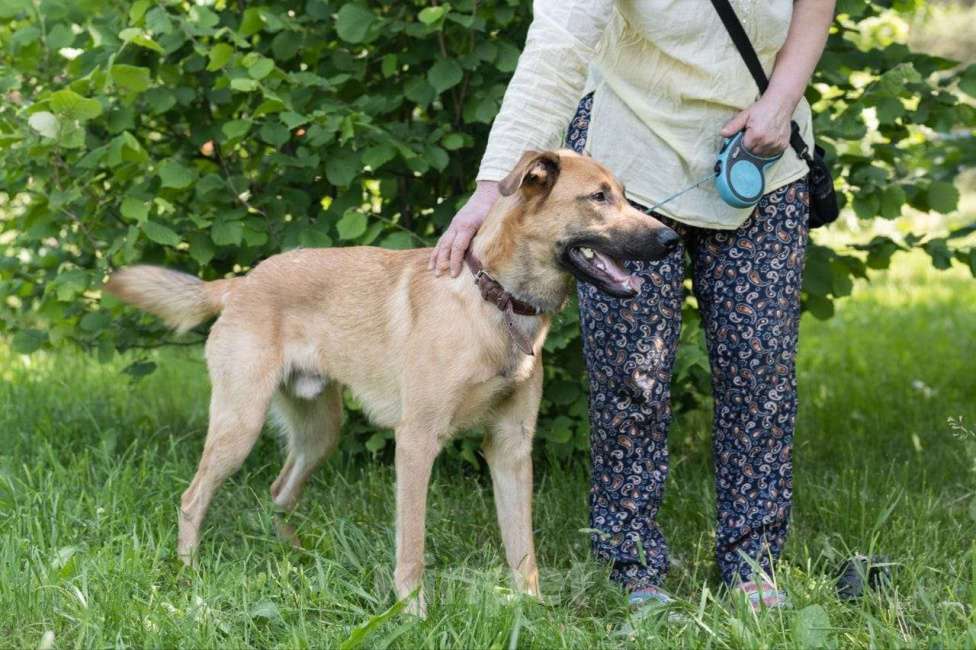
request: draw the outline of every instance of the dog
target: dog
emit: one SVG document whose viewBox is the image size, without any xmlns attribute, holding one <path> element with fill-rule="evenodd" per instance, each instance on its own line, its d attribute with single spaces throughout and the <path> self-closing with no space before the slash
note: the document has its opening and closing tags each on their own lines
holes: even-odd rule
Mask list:
<svg viewBox="0 0 976 650">
<path fill-rule="evenodd" d="M 111 274 L 105 291 L 160 318 L 178 331 L 185 331 L 218 314 L 204 347 L 212 390 L 208 431 L 199 466 L 179 505 L 178 553 L 184 561 L 191 562 L 200 540 L 201 523 L 219 486 L 240 467 L 256 442 L 270 408 L 283 429 L 288 458 L 270 489 L 274 505 L 284 511 L 293 510 L 310 475 L 338 445 L 343 387 L 351 389 L 374 424 L 395 430 L 396 513 L 395 592 L 413 614 L 426 614 L 422 589 L 427 491 L 433 463 L 443 445 L 460 429 L 486 424 L 484 455 L 489 466 L 506 557 L 519 591 L 540 598 L 531 516 L 532 486 L 531 447 L 543 385 L 541 351 L 552 316 L 564 305 L 575 277 L 617 297 L 636 296 L 642 280 L 622 267 L 621 260 L 658 260 L 680 240 L 674 231 L 628 204 L 621 184 L 600 163 L 567 150 L 527 152 L 498 187 L 500 195 L 472 243 L 466 262 L 471 273 L 439 277 L 427 269 L 430 249 L 395 250 L 367 247 L 292 250 L 266 259 L 244 276 L 207 282 L 186 274 L 153 266 L 129 266 Z"/>
</svg>

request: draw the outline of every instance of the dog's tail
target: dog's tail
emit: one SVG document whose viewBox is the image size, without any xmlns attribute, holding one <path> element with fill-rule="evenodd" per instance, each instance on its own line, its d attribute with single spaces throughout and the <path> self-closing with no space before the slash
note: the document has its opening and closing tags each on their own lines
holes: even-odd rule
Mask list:
<svg viewBox="0 0 976 650">
<path fill-rule="evenodd" d="M 235 278 L 206 282 L 187 274 L 155 266 L 137 265 L 123 268 L 112 274 L 104 288 L 109 293 L 124 301 L 161 318 L 165 323 L 179 332 L 184 332 L 220 312 L 225 304 L 226 297 L 240 278 Z"/>
</svg>

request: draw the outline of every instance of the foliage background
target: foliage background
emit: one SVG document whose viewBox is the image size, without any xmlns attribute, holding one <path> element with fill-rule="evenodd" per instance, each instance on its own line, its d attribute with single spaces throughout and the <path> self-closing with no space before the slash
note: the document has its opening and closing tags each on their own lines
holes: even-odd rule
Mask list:
<svg viewBox="0 0 976 650">
<path fill-rule="evenodd" d="M 295 246 L 370 244 L 399 248 L 430 244 L 467 196 L 489 128 L 515 66 L 531 15 L 530 3 L 513 0 L 458 0 L 450 4 L 392 0 L 228 2 L 69 0 L 0 0 L 0 295 L 0 333 L 11 337 L 14 351 L 27 354 L 46 347 L 79 346 L 108 362 L 120 351 L 143 350 L 125 370 L 135 379 L 155 368 L 148 349 L 168 344 L 194 345 L 205 337 L 205 328 L 176 341 L 154 320 L 126 309 L 98 291 L 107 271 L 137 261 L 164 264 L 209 278 L 242 272 L 264 257 Z M 912 51 L 903 43 L 902 24 L 927 8 L 921 0 L 886 2 L 839 0 L 836 26 L 808 97 L 815 104 L 817 137 L 826 146 L 850 214 L 846 220 L 894 219 L 907 210 L 953 213 L 959 203 L 955 177 L 976 161 L 976 65 Z M 852 279 L 889 266 L 898 251 L 921 247 L 939 269 L 962 263 L 976 273 L 976 248 L 967 244 L 976 224 L 958 222 L 947 233 L 891 233 L 851 246 L 822 241 L 810 247 L 804 292 L 804 307 L 822 319 L 833 315 L 833 301 L 851 293 Z M 539 435 L 557 457 L 586 448 L 587 430 L 576 310 L 570 307 L 559 317 L 547 344 L 547 382 Z M 709 371 L 690 301 L 674 390 L 679 410 L 705 400 Z M 390 432 L 374 431 L 355 414 L 350 425 L 370 435 L 346 437 L 348 450 L 377 452 L 388 446 Z M 458 447 L 466 458 L 476 463 L 471 440 Z"/>
</svg>

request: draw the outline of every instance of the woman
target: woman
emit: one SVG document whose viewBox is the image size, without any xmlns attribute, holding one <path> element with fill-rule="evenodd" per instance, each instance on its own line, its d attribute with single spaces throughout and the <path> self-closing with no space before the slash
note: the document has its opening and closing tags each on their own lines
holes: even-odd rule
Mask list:
<svg viewBox="0 0 976 650">
<path fill-rule="evenodd" d="M 571 120 L 567 143 L 605 163 L 625 184 L 629 200 L 646 208 L 709 174 L 723 139 L 745 129 L 745 147 L 760 155 L 784 154 L 766 173 L 767 193 L 755 209 L 736 209 L 725 204 L 709 182 L 658 208 L 654 213 L 681 234 L 684 245 L 662 261 L 630 265 L 646 279 L 639 297 L 618 301 L 581 282 L 579 292 L 584 349 L 589 374 L 592 459 L 591 514 L 594 554 L 612 564 L 611 578 L 629 591 L 633 604 L 669 601 L 659 586 L 668 568 L 667 546 L 655 520 L 668 470 L 669 385 L 680 325 L 686 250 L 691 259 L 691 274 L 710 353 L 715 405 L 713 440 L 717 498 L 717 559 L 724 582 L 748 595 L 751 605 L 782 606 L 787 600 L 771 583 L 772 564 L 785 543 L 792 493 L 791 452 L 796 410 L 795 367 L 802 273 L 809 212 L 805 164 L 789 146 L 791 118 L 798 122 L 805 141 L 812 145 L 811 114 L 803 94 L 823 50 L 835 0 L 732 0 L 771 82 L 762 97 L 711 3 L 700 0 L 536 0 L 527 43 L 493 126 L 477 179 L 477 189 L 440 239 L 429 263 L 439 273 L 459 274 L 464 252 L 498 195 L 497 185 L 525 150 L 558 147 Z"/>
</svg>

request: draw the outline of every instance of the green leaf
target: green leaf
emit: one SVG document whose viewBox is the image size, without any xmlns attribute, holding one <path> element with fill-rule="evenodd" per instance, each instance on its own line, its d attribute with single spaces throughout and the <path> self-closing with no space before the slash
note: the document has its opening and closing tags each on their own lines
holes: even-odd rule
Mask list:
<svg viewBox="0 0 976 650">
<path fill-rule="evenodd" d="M 274 70 L 275 65 L 273 60 L 265 57 L 262 57 L 247 69 L 250 77 L 257 80 L 263 79 L 269 75 Z"/>
<path fill-rule="evenodd" d="M 143 92 L 151 86 L 151 78 L 149 69 L 143 67 L 121 64 L 114 64 L 111 69 L 110 74 L 111 78 L 116 85 L 118 87 L 134 94 Z"/>
<path fill-rule="evenodd" d="M 927 191 L 927 198 L 929 206 L 934 210 L 944 214 L 952 212 L 957 209 L 960 196 L 959 192 L 952 183 L 941 181 L 932 182 Z"/>
<path fill-rule="evenodd" d="M 341 39 L 350 43 L 360 43 L 364 41 L 376 18 L 374 13 L 361 5 L 353 3 L 348 3 L 339 10 L 336 17 L 336 31 Z"/>
<path fill-rule="evenodd" d="M 383 449 L 386 445 L 390 438 L 386 431 L 377 431 L 368 438 L 365 444 L 366 449 L 371 453 L 375 453 Z"/>
<path fill-rule="evenodd" d="M 230 83 L 231 88 L 243 92 L 253 92 L 259 87 L 258 81 L 248 78 L 233 78 Z"/>
<path fill-rule="evenodd" d="M 186 167 L 176 160 L 172 159 L 164 160 L 160 165 L 158 173 L 162 181 L 162 187 L 166 188 L 183 189 L 187 187 L 193 182 L 194 176 L 192 170 Z"/>
<path fill-rule="evenodd" d="M 298 239 L 299 245 L 310 248 L 323 248 L 330 247 L 334 244 L 332 238 L 322 230 L 314 227 L 306 227 L 301 230 Z"/>
<path fill-rule="evenodd" d="M 432 66 L 428 72 L 427 77 L 428 81 L 438 94 L 447 90 L 461 82 L 463 78 L 463 70 L 456 60 L 450 59 L 439 61 Z"/>
<path fill-rule="evenodd" d="M 297 53 L 302 44 L 301 36 L 292 32 L 282 31 L 276 35 L 272 42 L 272 53 L 275 59 L 280 62 L 288 61 L 294 57 Z"/>
<path fill-rule="evenodd" d="M 243 236 L 243 222 L 238 220 L 221 220 L 214 223 L 211 228 L 211 237 L 214 243 L 219 246 L 240 246 Z"/>
<path fill-rule="evenodd" d="M 150 0 L 136 0 L 129 9 L 129 21 L 134 24 L 141 21 L 146 12 L 151 6 Z"/>
<path fill-rule="evenodd" d="M 427 146 L 425 149 L 425 157 L 432 167 L 442 172 L 446 168 L 450 161 L 448 154 L 442 148 L 435 146 Z"/>
<path fill-rule="evenodd" d="M 60 122 L 54 114 L 46 111 L 40 111 L 30 115 L 28 119 L 28 123 L 31 128 L 42 136 L 51 139 L 57 138 L 60 131 Z"/>
<path fill-rule="evenodd" d="M 355 209 L 351 209 L 346 211 L 342 218 L 336 224 L 337 230 L 341 239 L 346 240 L 356 239 L 365 233 L 367 226 L 367 219 L 365 215 Z"/>
<path fill-rule="evenodd" d="M 806 607 L 797 612 L 793 625 L 794 640 L 798 648 L 823 648 L 829 646 L 831 626 L 829 617 L 825 609 L 820 605 L 815 604 Z"/>
<path fill-rule="evenodd" d="M 119 34 L 119 38 L 125 42 L 134 44 L 147 49 L 160 53 L 164 53 L 164 49 L 147 34 L 140 29 L 135 27 L 122 30 Z"/>
<path fill-rule="evenodd" d="M 924 250 L 931 256 L 933 266 L 938 269 L 943 270 L 950 268 L 952 263 L 952 252 L 948 247 L 946 238 L 939 238 L 926 242 L 923 246 Z"/>
<path fill-rule="evenodd" d="M 279 119 L 290 129 L 294 129 L 303 124 L 308 123 L 309 118 L 304 115 L 289 111 L 279 114 Z"/>
<path fill-rule="evenodd" d="M 380 242 L 380 246 L 384 248 L 398 250 L 403 250 L 412 248 L 416 246 L 415 240 L 411 233 L 403 231 L 399 231 L 390 234 Z"/>
<path fill-rule="evenodd" d="M 339 187 L 344 187 L 349 185 L 361 171 L 360 161 L 356 154 L 347 150 L 337 152 L 326 160 L 325 170 L 327 180 L 332 184 Z"/>
<path fill-rule="evenodd" d="M 96 332 L 106 328 L 111 324 L 111 318 L 107 312 L 99 311 L 86 313 L 79 322 L 81 329 L 88 332 Z"/>
<path fill-rule="evenodd" d="M 392 77 L 397 72 L 398 60 L 398 56 L 395 54 L 385 54 L 381 63 L 381 72 L 384 78 Z"/>
<path fill-rule="evenodd" d="M 226 43 L 218 43 L 211 48 L 208 54 L 209 62 L 206 68 L 209 71 L 216 71 L 222 69 L 231 59 L 235 51 L 233 47 Z"/>
<path fill-rule="evenodd" d="M 501 42 L 499 46 L 496 62 L 496 68 L 503 73 L 509 73 L 514 72 L 521 52 L 518 48 L 507 42 Z"/>
<path fill-rule="evenodd" d="M 38 349 L 47 341 L 48 337 L 47 333 L 34 329 L 25 329 L 16 332 L 13 337 L 11 343 L 12 348 L 16 353 L 25 355 L 30 354 Z"/>
<path fill-rule="evenodd" d="M 264 26 L 264 21 L 262 17 L 262 8 L 256 7 L 249 7 L 244 12 L 240 24 L 238 33 L 243 37 L 248 37 L 261 31 Z"/>
<path fill-rule="evenodd" d="M 905 192 L 899 185 L 888 185 L 882 191 L 880 203 L 880 216 L 886 219 L 893 219 L 901 216 L 902 207 L 907 201 L 907 197 Z"/>
<path fill-rule="evenodd" d="M 566 416 L 560 415 L 553 419 L 548 429 L 545 433 L 546 440 L 554 443 L 561 444 L 567 443 L 572 439 L 573 429 L 573 420 Z"/>
<path fill-rule="evenodd" d="M 960 76 L 959 85 L 960 90 L 961 90 L 972 97 L 976 98 L 976 62 L 967 67 Z"/>
<path fill-rule="evenodd" d="M 248 120 L 232 120 L 224 123 L 221 130 L 225 137 L 229 140 L 241 138 L 249 132 L 251 127 L 251 122 Z"/>
<path fill-rule="evenodd" d="M 82 121 L 89 120 L 99 116 L 102 112 L 102 105 L 97 100 L 85 98 L 69 89 L 65 89 L 52 94 L 49 100 L 49 105 L 57 114 L 67 118 Z"/>
<path fill-rule="evenodd" d="M 271 122 L 266 122 L 261 128 L 258 135 L 263 141 L 276 147 L 279 147 L 289 140 L 291 136 L 289 129 L 279 123 Z"/>
<path fill-rule="evenodd" d="M 189 243 L 189 254 L 199 265 L 204 266 L 208 264 L 213 258 L 215 254 L 215 250 L 210 237 L 203 233 L 193 233 L 188 237 Z"/>
<path fill-rule="evenodd" d="M 142 230 L 149 239 L 155 242 L 166 246 L 175 247 L 180 243 L 180 237 L 176 232 L 167 226 L 150 220 L 145 220 L 141 225 Z"/>
<path fill-rule="evenodd" d="M 122 216 L 135 221 L 140 221 L 148 217 L 149 211 L 149 206 L 146 201 L 128 196 L 123 199 L 120 209 Z"/>
<path fill-rule="evenodd" d="M 833 283 L 833 272 L 831 264 L 834 253 L 821 246 L 811 245 L 808 250 L 803 277 L 803 288 L 808 294 L 823 296 L 828 294 L 832 291 Z"/>
<path fill-rule="evenodd" d="M 429 104 L 436 97 L 436 92 L 426 79 L 421 77 L 416 77 L 406 82 L 404 89 L 404 94 L 406 98 L 422 106 Z"/>
<path fill-rule="evenodd" d="M 819 295 L 809 295 L 804 302 L 804 307 L 815 317 L 820 320 L 826 320 L 832 317 L 835 313 L 833 301 L 827 297 Z"/>
<path fill-rule="evenodd" d="M 362 155 L 362 164 L 368 166 L 374 171 L 391 160 L 396 156 L 396 151 L 393 146 L 386 144 L 376 145 L 365 150 Z"/>
<path fill-rule="evenodd" d="M 852 202 L 854 210 L 859 219 L 869 219 L 878 216 L 880 208 L 880 199 L 877 193 L 861 191 L 856 194 Z"/>
<path fill-rule="evenodd" d="M 462 148 L 464 145 L 464 137 L 458 133 L 449 133 L 441 140 L 441 144 L 446 150 L 453 151 Z"/>
<path fill-rule="evenodd" d="M 450 9 L 450 4 L 427 7 L 419 12 L 418 17 L 420 22 L 428 26 L 438 22 L 447 14 Z"/>
</svg>

